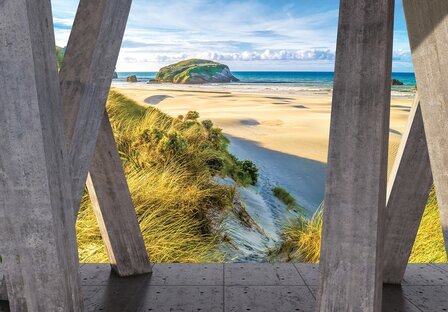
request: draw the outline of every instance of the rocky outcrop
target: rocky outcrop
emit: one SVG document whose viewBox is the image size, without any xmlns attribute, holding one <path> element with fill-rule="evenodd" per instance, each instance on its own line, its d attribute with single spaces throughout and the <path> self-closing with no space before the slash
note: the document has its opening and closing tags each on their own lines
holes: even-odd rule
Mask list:
<svg viewBox="0 0 448 312">
<path fill-rule="evenodd" d="M 118 79 L 118 75 L 117 72 L 114 72 L 113 77 L 113 79 Z"/>
<path fill-rule="evenodd" d="M 159 82 L 167 82 L 185 84 L 223 83 L 235 82 L 239 81 L 231 72 L 228 66 L 223 64 L 206 60 L 196 59 L 191 59 L 167 66 L 160 69 L 156 76 L 156 80 Z"/>
<path fill-rule="evenodd" d="M 127 82 L 129 82 L 133 83 L 138 82 L 138 80 L 136 76 L 137 75 L 131 75 L 133 76 L 128 76 L 127 78 Z"/>
<path fill-rule="evenodd" d="M 404 83 L 397 79 L 392 79 L 392 85 L 400 86 L 405 84 Z"/>
</svg>

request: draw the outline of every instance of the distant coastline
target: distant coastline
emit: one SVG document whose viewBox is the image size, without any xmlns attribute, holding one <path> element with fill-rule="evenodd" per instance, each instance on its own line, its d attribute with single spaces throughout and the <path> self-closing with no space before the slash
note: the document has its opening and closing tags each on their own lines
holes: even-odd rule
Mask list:
<svg viewBox="0 0 448 312">
<path fill-rule="evenodd" d="M 334 72 L 291 72 L 257 71 L 233 71 L 234 74 L 241 82 L 225 83 L 217 83 L 198 86 L 180 86 L 172 84 L 149 84 L 144 87 L 150 89 L 166 88 L 171 89 L 195 89 L 213 91 L 233 91 L 251 93 L 268 93 L 293 94 L 300 93 L 304 91 L 330 93 L 332 90 L 334 76 Z M 392 74 L 392 78 L 400 81 L 405 84 L 401 86 L 392 86 L 392 95 L 396 97 L 411 98 L 415 92 L 416 82 L 414 73 L 403 73 L 397 72 Z M 154 79 L 157 72 L 117 72 L 118 78 L 113 80 L 113 85 L 119 87 L 128 84 L 125 79 L 129 76 L 135 75 L 138 80 L 139 87 Z"/>
</svg>

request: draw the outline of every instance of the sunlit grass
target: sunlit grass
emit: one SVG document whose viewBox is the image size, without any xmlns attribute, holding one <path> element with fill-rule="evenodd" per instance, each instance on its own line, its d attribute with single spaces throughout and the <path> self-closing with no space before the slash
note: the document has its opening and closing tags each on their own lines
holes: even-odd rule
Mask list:
<svg viewBox="0 0 448 312">
<path fill-rule="evenodd" d="M 322 212 L 320 209 L 310 220 L 300 217 L 290 222 L 283 230 L 284 242 L 279 248 L 272 252 L 274 258 L 279 257 L 287 261 L 297 261 L 315 263 L 319 262 L 322 224 Z M 448 262 L 445 250 L 441 224 L 435 191 L 433 189 L 430 194 L 414 245 L 409 262 L 415 263 L 435 263 Z"/>
<path fill-rule="evenodd" d="M 445 250 L 440 218 L 435 191 L 432 190 L 426 206 L 424 214 L 410 258 L 410 262 L 417 263 L 424 263 L 428 262 L 433 263 L 448 262 Z"/>
<path fill-rule="evenodd" d="M 214 181 L 213 175 L 226 175 L 228 169 L 237 164 L 227 151 L 228 142 L 217 128 L 212 127 L 212 123 L 205 124 L 183 117 L 173 118 L 152 107 L 143 107 L 112 90 L 109 97 L 107 106 L 119 151 L 121 156 L 138 219 L 149 256 L 153 262 L 200 262 L 223 261 L 224 255 L 218 250 L 222 240 L 219 225 L 213 224 L 214 216 L 226 213 L 231 206 L 235 191 L 234 187 L 221 185 Z M 80 260 L 84 262 L 108 262 L 107 256 L 90 202 L 86 194 L 83 199 L 77 225 Z"/>
</svg>

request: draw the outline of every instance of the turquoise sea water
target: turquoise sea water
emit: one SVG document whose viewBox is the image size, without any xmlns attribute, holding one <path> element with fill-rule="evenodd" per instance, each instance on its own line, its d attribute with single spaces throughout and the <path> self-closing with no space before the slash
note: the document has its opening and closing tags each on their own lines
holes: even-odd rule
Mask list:
<svg viewBox="0 0 448 312">
<path fill-rule="evenodd" d="M 265 72 L 253 71 L 249 72 L 245 71 L 236 71 L 232 73 L 241 81 L 237 83 L 232 83 L 232 85 L 238 85 L 242 86 L 246 85 L 259 86 L 279 86 L 313 90 L 314 89 L 332 89 L 334 74 L 333 72 Z M 397 79 L 405 84 L 402 86 L 393 86 L 391 90 L 401 92 L 410 92 L 415 90 L 416 81 L 414 73 L 393 73 L 392 78 Z M 132 75 L 136 75 L 139 80 L 143 81 L 155 78 L 156 72 L 118 72 L 118 77 L 117 81 L 125 81 L 126 77 Z"/>
</svg>

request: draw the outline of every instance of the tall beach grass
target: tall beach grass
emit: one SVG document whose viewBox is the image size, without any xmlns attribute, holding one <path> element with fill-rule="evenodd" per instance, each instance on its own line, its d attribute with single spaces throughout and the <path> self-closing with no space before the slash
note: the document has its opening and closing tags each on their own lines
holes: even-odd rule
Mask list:
<svg viewBox="0 0 448 312">
<path fill-rule="evenodd" d="M 280 259 L 286 261 L 295 261 L 315 263 L 319 262 L 321 244 L 322 218 L 322 206 L 310 220 L 300 215 L 296 220 L 292 220 L 283 230 L 283 243 L 277 248 L 271 252 L 272 259 Z M 434 188 L 430 194 L 414 245 L 410 257 L 409 262 L 414 263 L 444 263 L 448 262 L 445 250 L 441 224 L 435 191 Z"/>
<path fill-rule="evenodd" d="M 219 221 L 229 210 L 232 205 L 235 191 L 235 187 L 218 184 L 213 177 L 217 175 L 225 176 L 237 172 L 233 177 L 240 184 L 254 183 L 252 171 L 245 171 L 240 161 L 227 152 L 228 141 L 222 134 L 220 129 L 214 127 L 211 121 L 198 122 L 198 113 L 187 111 L 185 116 L 173 118 L 152 107 L 143 107 L 114 91 L 110 91 L 107 108 L 124 168 L 144 240 L 152 262 L 207 262 L 224 261 L 224 256 L 219 248 L 223 241 Z M 77 223 L 77 230 L 80 258 L 81 262 L 108 262 L 107 256 L 87 193 L 83 199 Z"/>
</svg>

